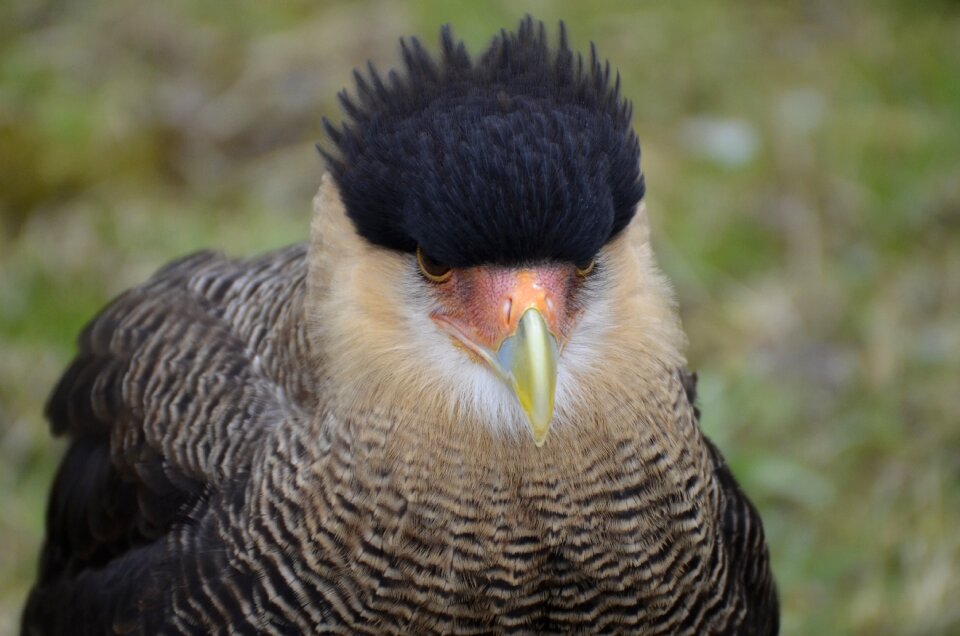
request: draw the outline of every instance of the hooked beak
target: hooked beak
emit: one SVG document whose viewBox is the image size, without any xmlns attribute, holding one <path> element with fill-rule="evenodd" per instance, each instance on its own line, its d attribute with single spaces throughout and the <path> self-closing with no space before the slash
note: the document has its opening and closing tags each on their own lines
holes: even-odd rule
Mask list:
<svg viewBox="0 0 960 636">
<path fill-rule="evenodd" d="M 553 415 L 556 383 L 558 348 L 556 338 L 551 334 L 541 313 L 532 307 L 525 311 L 514 334 L 505 339 L 497 352 L 495 360 L 491 365 L 495 371 L 513 390 L 526 416 L 536 445 L 542 446 L 546 438 Z"/>
<path fill-rule="evenodd" d="M 483 317 L 486 312 L 472 312 L 463 318 L 440 312 L 433 315 L 434 320 L 460 343 L 483 359 L 491 370 L 512 389 L 527 419 L 535 444 L 539 447 L 544 444 L 553 418 L 559 349 L 557 336 L 559 317 L 563 308 L 563 278 L 551 271 L 539 272 L 522 271 L 518 273 L 500 269 L 477 268 L 473 275 L 483 279 L 478 286 L 476 279 L 466 286 L 474 296 L 478 288 L 484 290 L 484 299 L 462 299 L 463 303 L 495 308 L 492 320 L 478 320 L 476 313 Z"/>
</svg>

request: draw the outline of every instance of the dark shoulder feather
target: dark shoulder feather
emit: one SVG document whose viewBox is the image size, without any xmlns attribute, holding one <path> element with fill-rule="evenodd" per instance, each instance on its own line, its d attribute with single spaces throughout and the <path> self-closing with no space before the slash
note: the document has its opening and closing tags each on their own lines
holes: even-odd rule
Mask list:
<svg viewBox="0 0 960 636">
<path fill-rule="evenodd" d="M 743 636 L 774 636 L 779 633 L 779 603 L 775 584 L 770 566 L 769 554 L 759 513 L 743 492 L 718 448 L 712 441 L 705 437 L 715 474 L 722 493 L 723 508 L 721 526 L 721 532 L 728 554 L 732 578 L 742 586 L 747 615 L 739 633 Z M 689 402 L 699 421 L 700 411 L 695 405 L 696 397 L 697 374 L 681 369 L 680 377 Z"/>
<path fill-rule="evenodd" d="M 52 487 L 38 580 L 24 612 L 24 633 L 53 633 L 77 620 L 75 608 L 104 615 L 86 617 L 94 634 L 106 630 L 105 620 L 119 631 L 123 618 L 110 614 L 110 608 L 137 607 L 123 601 L 125 586 L 144 587 L 138 577 L 153 577 L 164 556 L 164 539 L 173 527 L 190 523 L 209 493 L 239 479 L 275 413 L 295 408 L 310 384 L 292 370 L 290 350 L 303 340 L 286 334 L 285 312 L 295 312 L 305 269 L 303 247 L 294 247 L 247 262 L 230 261 L 211 253 L 199 253 L 166 266 L 143 285 L 121 295 L 85 328 L 79 339 L 79 352 L 51 394 L 46 410 L 53 432 L 71 440 Z"/>
</svg>

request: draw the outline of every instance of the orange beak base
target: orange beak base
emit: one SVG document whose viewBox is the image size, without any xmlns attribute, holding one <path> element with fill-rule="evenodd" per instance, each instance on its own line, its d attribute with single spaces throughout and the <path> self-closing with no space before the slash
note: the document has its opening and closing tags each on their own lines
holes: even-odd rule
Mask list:
<svg viewBox="0 0 960 636">
<path fill-rule="evenodd" d="M 517 269 L 493 266 L 484 266 L 455 270 L 449 284 L 438 288 L 442 308 L 433 314 L 433 320 L 455 329 L 472 342 L 495 352 L 505 339 L 515 332 L 522 316 L 530 308 L 537 309 L 544 318 L 551 333 L 562 343 L 568 323 L 566 314 L 568 290 L 575 274 L 571 266 L 549 265 L 540 267 Z"/>
</svg>

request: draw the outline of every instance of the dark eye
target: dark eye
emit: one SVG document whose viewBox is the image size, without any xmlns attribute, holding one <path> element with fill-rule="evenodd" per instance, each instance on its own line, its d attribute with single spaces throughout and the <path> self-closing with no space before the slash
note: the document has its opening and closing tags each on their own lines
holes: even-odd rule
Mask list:
<svg viewBox="0 0 960 636">
<path fill-rule="evenodd" d="M 418 246 L 416 252 L 417 260 L 420 270 L 425 277 L 432 282 L 437 283 L 441 283 L 447 281 L 452 275 L 452 271 L 449 266 L 436 262 L 431 258 Z"/>
<path fill-rule="evenodd" d="M 577 275 L 585 277 L 591 273 L 594 268 L 596 264 L 596 258 L 583 262 L 575 263 L 576 271 Z"/>
</svg>

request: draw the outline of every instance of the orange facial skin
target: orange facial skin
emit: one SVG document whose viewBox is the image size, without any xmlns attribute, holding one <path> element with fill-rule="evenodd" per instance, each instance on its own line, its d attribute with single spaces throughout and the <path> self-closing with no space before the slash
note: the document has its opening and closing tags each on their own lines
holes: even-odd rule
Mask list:
<svg viewBox="0 0 960 636">
<path fill-rule="evenodd" d="M 568 264 L 550 264 L 535 267 L 515 268 L 496 266 L 481 266 L 454 270 L 450 280 L 437 285 L 436 290 L 441 306 L 431 317 L 445 330 L 452 331 L 464 345 L 472 350 L 474 345 L 490 351 L 497 351 L 504 339 L 514 333 L 524 312 L 532 306 L 540 312 L 561 349 L 572 326 L 571 296 L 583 279 L 576 274 L 575 266 Z"/>
</svg>

